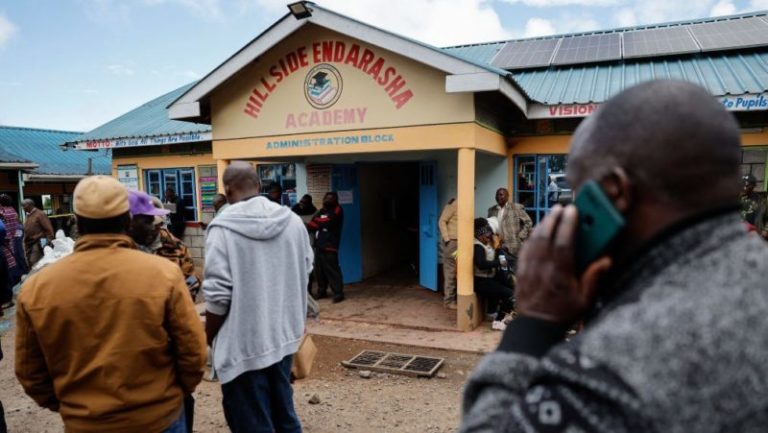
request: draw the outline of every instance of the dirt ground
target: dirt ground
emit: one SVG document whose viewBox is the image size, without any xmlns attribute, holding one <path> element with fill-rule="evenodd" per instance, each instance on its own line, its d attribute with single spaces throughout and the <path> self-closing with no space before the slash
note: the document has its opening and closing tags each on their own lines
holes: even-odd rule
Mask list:
<svg viewBox="0 0 768 433">
<path fill-rule="evenodd" d="M 383 433 L 398 432 L 431 433 L 455 432 L 460 418 L 460 395 L 467 376 L 479 360 L 481 355 L 463 352 L 455 352 L 318 336 L 313 336 L 319 352 L 310 377 L 296 383 L 294 387 L 296 408 L 305 432 L 312 433 Z M 24 394 L 13 373 L 13 329 L 1 336 L 6 359 L 0 362 L 0 400 L 4 404 L 9 433 L 34 433 L 63 432 L 62 424 L 57 414 L 39 408 Z M 363 350 L 376 350 L 441 357 L 447 359 L 439 372 L 444 374 L 444 378 L 423 379 L 376 373 L 369 379 L 362 378 L 357 370 L 350 370 L 340 365 L 340 361 L 350 359 Z M 219 383 L 203 382 L 195 393 L 196 402 L 195 431 L 203 433 L 228 432 L 221 408 L 221 394 Z M 309 400 L 315 395 L 319 396 L 320 404 L 310 404 Z"/>
</svg>

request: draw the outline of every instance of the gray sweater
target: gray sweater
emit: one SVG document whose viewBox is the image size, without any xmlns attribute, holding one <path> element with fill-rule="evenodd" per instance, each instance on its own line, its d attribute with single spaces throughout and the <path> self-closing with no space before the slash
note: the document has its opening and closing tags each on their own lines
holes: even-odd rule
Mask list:
<svg viewBox="0 0 768 433">
<path fill-rule="evenodd" d="M 721 214 L 698 220 L 664 235 L 612 280 L 611 288 L 603 293 L 617 293 L 612 299 L 600 299 L 600 308 L 581 334 L 569 342 L 563 342 L 563 327 L 530 318 L 517 319 L 508 327 L 498 351 L 487 356 L 474 371 L 466 388 L 461 432 L 569 432 L 645 432 L 671 433 L 768 432 L 768 279 L 765 274 L 768 263 L 768 246 L 756 236 L 748 235 L 737 214 Z"/>
<path fill-rule="evenodd" d="M 214 219 L 209 226 L 206 242 L 205 278 L 203 284 L 207 311 L 227 316 L 212 345 L 213 365 L 222 383 L 227 383 L 246 371 L 263 369 L 276 363 L 288 355 L 295 353 L 303 333 L 307 308 L 307 290 L 308 276 L 312 269 L 313 256 L 303 221 L 288 208 L 271 202 L 263 197 L 256 197 L 246 201 L 231 205 Z"/>
</svg>

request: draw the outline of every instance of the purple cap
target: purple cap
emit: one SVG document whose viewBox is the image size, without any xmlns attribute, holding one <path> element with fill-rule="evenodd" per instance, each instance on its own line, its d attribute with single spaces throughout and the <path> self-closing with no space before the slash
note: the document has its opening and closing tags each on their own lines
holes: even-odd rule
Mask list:
<svg viewBox="0 0 768 433">
<path fill-rule="evenodd" d="M 166 209 L 160 209 L 155 207 L 152 202 L 152 197 L 144 192 L 131 190 L 128 195 L 130 211 L 131 216 L 139 215 L 160 216 L 164 216 L 171 212 Z"/>
</svg>

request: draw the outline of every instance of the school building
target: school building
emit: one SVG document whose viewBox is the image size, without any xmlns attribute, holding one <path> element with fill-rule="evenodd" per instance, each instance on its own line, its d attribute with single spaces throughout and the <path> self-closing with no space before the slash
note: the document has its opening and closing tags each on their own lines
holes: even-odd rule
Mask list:
<svg viewBox="0 0 768 433">
<path fill-rule="evenodd" d="M 437 221 L 443 206 L 453 197 L 458 201 L 459 234 L 457 327 L 473 329 L 483 317 L 472 285 L 473 218 L 485 215 L 498 187 L 509 187 L 514 200 L 523 204 L 537 223 L 554 203 L 573 194 L 564 179 L 570 137 L 580 121 L 613 95 L 639 82 L 661 78 L 687 80 L 701 85 L 733 112 L 742 127 L 744 171 L 753 173 L 764 186 L 768 141 L 768 19 L 764 13 L 538 38 L 438 48 L 377 28 L 306 1 L 289 5 L 290 12 L 199 81 L 176 90 L 69 143 L 79 149 L 113 149 L 113 173 L 127 184 L 159 196 L 170 185 L 186 200 L 189 222 L 210 219 L 210 197 L 221 188 L 221 175 L 230 161 L 243 160 L 256 164 L 265 184 L 272 181 L 283 184 L 286 204 L 309 192 L 318 204 L 326 191 L 337 190 L 346 216 L 340 253 L 345 282 L 357 282 L 407 265 L 417 268 L 419 284 L 427 290 L 438 290 L 439 236 Z"/>
</svg>

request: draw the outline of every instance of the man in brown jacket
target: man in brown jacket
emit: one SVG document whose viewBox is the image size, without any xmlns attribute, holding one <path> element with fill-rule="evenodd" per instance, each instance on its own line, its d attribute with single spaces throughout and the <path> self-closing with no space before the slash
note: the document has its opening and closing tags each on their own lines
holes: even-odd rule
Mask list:
<svg viewBox="0 0 768 433">
<path fill-rule="evenodd" d="M 488 218 L 497 217 L 499 224 L 499 233 L 501 240 L 501 246 L 516 257 L 521 247 L 524 240 L 527 239 L 532 231 L 532 221 L 529 215 L 525 211 L 523 205 L 509 201 L 509 191 L 505 188 L 499 188 L 496 193 L 495 197 L 497 204 L 488 209 Z"/>
<path fill-rule="evenodd" d="M 76 245 L 74 253 L 36 273 L 23 286 L 17 300 L 16 374 L 27 394 L 41 406 L 60 413 L 67 433 L 137 433 L 186 431 L 183 395 L 192 392 L 202 378 L 206 357 L 206 345 L 203 329 L 178 266 L 165 259 L 140 252 L 126 232 L 130 224 L 127 190 L 115 179 L 105 176 L 93 176 L 80 181 L 74 192 L 74 205 L 81 236 Z"/>
<path fill-rule="evenodd" d="M 24 224 L 24 238 L 25 252 L 29 270 L 43 257 L 43 246 L 41 242 L 44 238 L 46 243 L 50 243 L 53 239 L 54 233 L 51 221 L 45 213 L 36 208 L 34 201 L 27 199 L 22 202 L 22 206 L 26 214 L 26 220 Z"/>
</svg>

